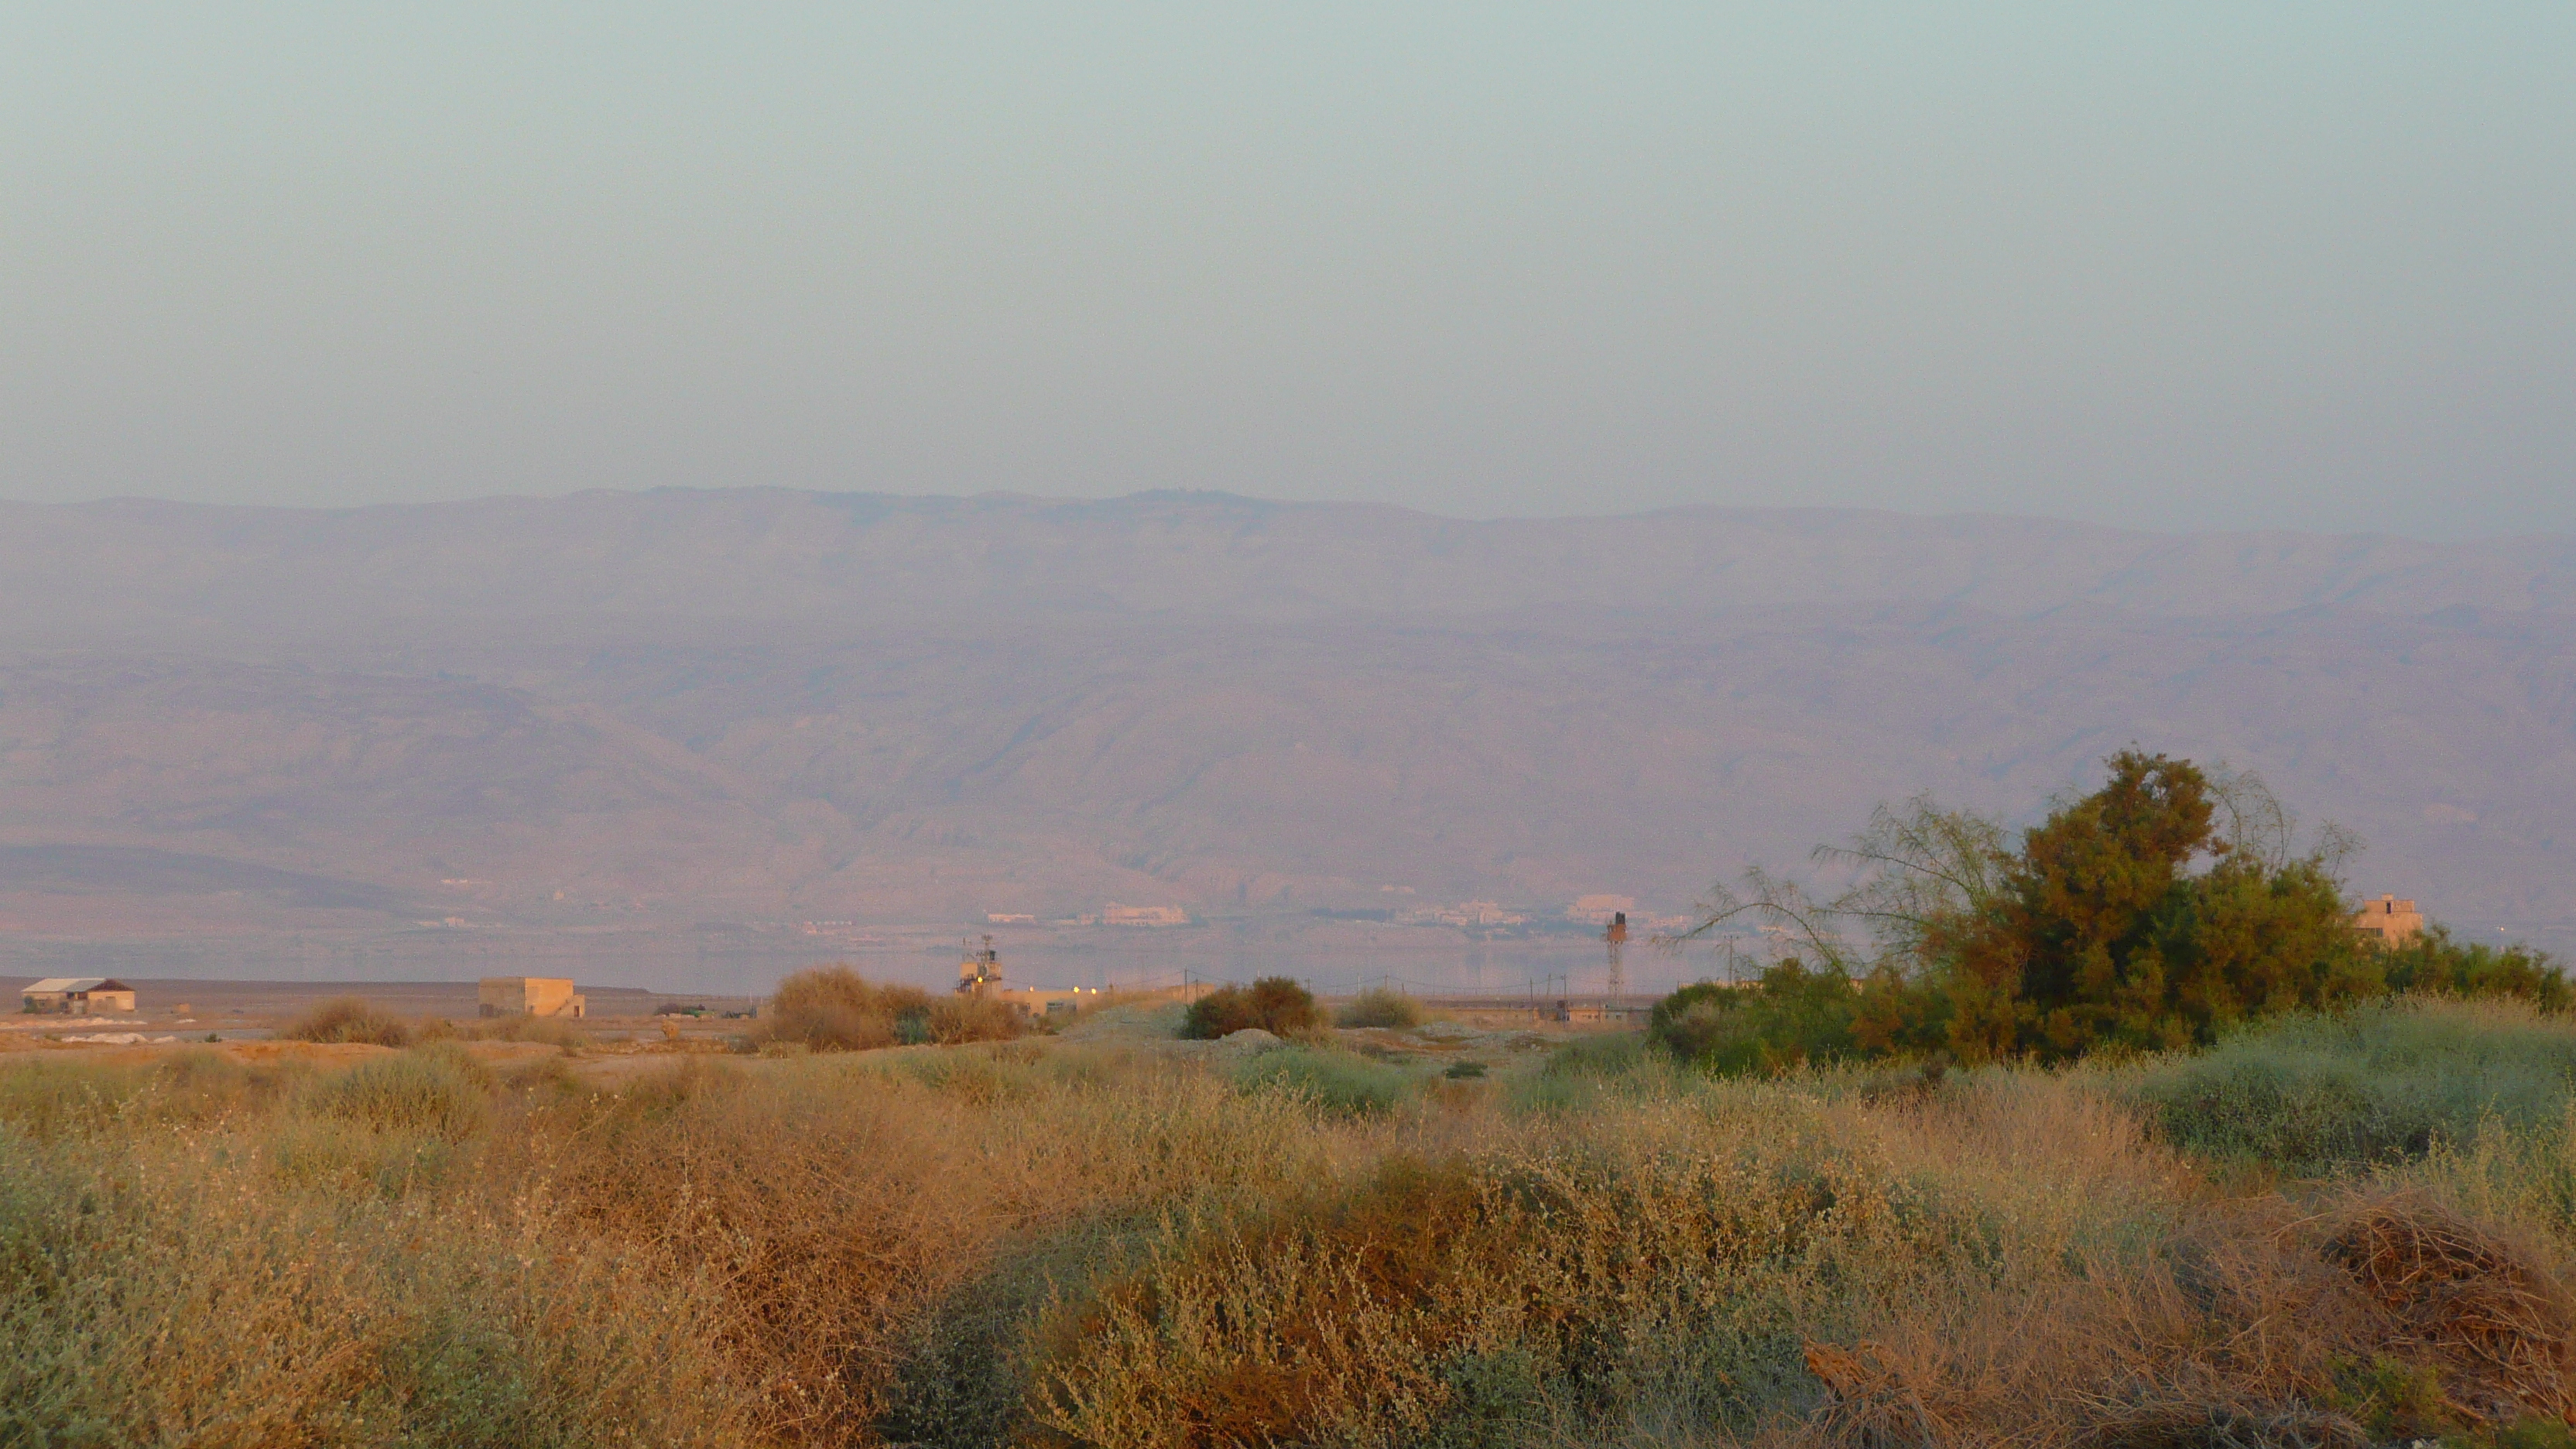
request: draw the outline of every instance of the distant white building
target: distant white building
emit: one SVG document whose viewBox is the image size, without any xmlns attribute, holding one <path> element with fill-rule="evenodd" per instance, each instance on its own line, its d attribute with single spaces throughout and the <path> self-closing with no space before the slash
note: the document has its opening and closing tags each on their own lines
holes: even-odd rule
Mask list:
<svg viewBox="0 0 2576 1449">
<path fill-rule="evenodd" d="M 1577 898 L 1567 913 L 1567 919 L 1595 925 L 1607 925 L 1616 914 L 1632 912 L 1636 909 L 1635 897 L 1605 894 L 1589 894 Z"/>
<path fill-rule="evenodd" d="M 83 1015 L 135 1012 L 137 995 L 130 986 L 111 978 L 50 978 L 38 981 L 22 989 L 22 1011 L 30 1014 Z"/>
<path fill-rule="evenodd" d="M 1103 908 L 1102 924 L 1116 926 L 1172 927 L 1189 925 L 1187 909 L 1177 906 L 1126 906 L 1110 902 Z"/>
</svg>

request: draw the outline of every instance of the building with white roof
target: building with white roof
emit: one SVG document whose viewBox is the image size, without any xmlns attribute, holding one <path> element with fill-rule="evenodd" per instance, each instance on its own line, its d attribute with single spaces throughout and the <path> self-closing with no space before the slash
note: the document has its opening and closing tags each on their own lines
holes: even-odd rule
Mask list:
<svg viewBox="0 0 2576 1449">
<path fill-rule="evenodd" d="M 130 1013 L 136 1010 L 136 994 L 133 988 L 112 978 L 48 978 L 22 988 L 22 1011 L 31 1014 L 85 1015 L 108 1013 Z"/>
</svg>

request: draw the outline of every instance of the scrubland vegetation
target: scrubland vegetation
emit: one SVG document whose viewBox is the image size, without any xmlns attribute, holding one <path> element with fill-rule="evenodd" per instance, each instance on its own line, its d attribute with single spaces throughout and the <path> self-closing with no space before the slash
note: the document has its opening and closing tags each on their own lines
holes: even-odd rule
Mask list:
<svg viewBox="0 0 2576 1449">
<path fill-rule="evenodd" d="M 917 987 L 871 983 L 844 967 L 799 972 L 783 980 L 762 1019 L 760 1035 L 766 1040 L 797 1043 L 816 1050 L 864 1050 L 891 1046 L 1011 1040 L 1023 1033 L 1021 1013 L 1001 1002 L 949 993 L 936 996 Z"/>
<path fill-rule="evenodd" d="M 503 1073 L 448 1041 L 334 1065 L 246 1066 L 200 1050 L 127 1066 L 43 1058 L 0 1071 L 0 1442 L 74 1445 L 685 1444 L 2355 1444 L 2439 1435 L 2549 1444 L 2570 1404 L 2569 1252 L 2576 1247 L 2576 1027 L 2525 1002 L 2405 1000 L 2249 1028 L 2214 1048 L 2050 1068 L 1805 1067 L 1735 1078 L 1686 1067 L 1632 1034 L 1585 1038 L 1479 1081 L 1369 1058 L 1320 1041 L 1229 1061 L 1061 1040 L 770 1059 L 690 1056 L 628 1078 L 592 1080 L 559 1055 Z"/>
<path fill-rule="evenodd" d="M 602 1060 L 434 1038 L 251 1065 L 203 1048 L 118 1064 L 54 1054 L 0 1065 L 0 1444 L 115 1445 L 1601 1446 L 1891 1449 L 1895 1446 L 2569 1446 L 2576 1404 L 2576 1025 L 2551 962 L 2433 940 L 2385 953 L 2313 927 L 2339 909 L 2328 860 L 2209 830 L 2226 796 L 2176 762 L 2122 756 L 2106 793 L 2071 803 L 2009 850 L 1998 829 L 1926 809 L 1880 821 L 1879 854 L 1940 867 L 1936 883 L 1884 871 L 1821 907 L 1766 879 L 1756 901 L 1805 923 L 1756 986 L 1679 992 L 1645 1033 L 1472 1033 L 1393 1024 L 1388 1001 L 1353 1002 L 1345 1037 L 1292 982 L 1267 981 L 1169 1009 L 1160 1037 L 1080 1032 L 1010 1041 L 963 1002 L 809 972 L 761 1025 L 792 1053 Z M 1836 913 L 1874 923 L 1870 956 L 1826 930 Z M 342 1010 L 313 1027 L 322 1041 L 371 1040 Z"/>
</svg>

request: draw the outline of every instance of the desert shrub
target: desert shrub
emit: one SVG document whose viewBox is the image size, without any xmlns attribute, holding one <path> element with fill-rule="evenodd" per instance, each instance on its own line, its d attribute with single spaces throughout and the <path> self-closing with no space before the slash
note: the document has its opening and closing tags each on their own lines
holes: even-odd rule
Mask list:
<svg viewBox="0 0 2576 1449">
<path fill-rule="evenodd" d="M 1469 1080 L 1480 1079 L 1488 1075 L 1488 1067 L 1484 1062 L 1472 1060 L 1463 1060 L 1451 1064 L 1443 1073 L 1444 1077 L 1450 1080 Z"/>
<path fill-rule="evenodd" d="M 648 1257 L 566 1234 L 533 1198 L 437 1210 L 304 1188 L 266 1174 L 235 1138 L 159 1134 L 98 1138 L 48 1147 L 3 1126 L 0 1133 L 0 1441 L 12 1445 L 506 1446 L 745 1442 L 744 1396 L 711 1368 L 701 1286 L 663 1274 Z"/>
<path fill-rule="evenodd" d="M 803 971 L 783 979 L 756 1033 L 768 1041 L 800 1043 L 816 1051 L 866 1050 L 890 1046 L 1012 1039 L 1024 1031 L 1022 1014 L 1003 1001 L 950 994 L 937 997 L 915 986 L 871 983 L 843 966 Z"/>
<path fill-rule="evenodd" d="M 2576 1027 L 2518 1000 L 2465 1003 L 2417 1000 L 2279 1019 L 2235 1033 L 2208 1052 L 2166 1056 L 2133 1068 L 2105 1068 L 2099 1080 L 2151 1111 L 2174 1141 L 2199 1153 L 2268 1164 L 2301 1176 L 2422 1155 L 2438 1141 L 2467 1142 L 2490 1117 L 2519 1130 L 2556 1123 L 2568 1110 L 2576 1071 Z"/>
<path fill-rule="evenodd" d="M 1298 1045 L 1260 1053 L 1226 1069 L 1230 1079 L 1245 1090 L 1267 1090 L 1287 1092 L 1327 1112 L 1359 1116 L 1384 1114 L 1406 1098 L 1416 1085 L 1414 1077 L 1403 1069 L 1335 1048 Z"/>
<path fill-rule="evenodd" d="M 1859 1051 L 1854 1026 L 1862 998 L 1851 979 L 1837 968 L 1811 970 L 1792 959 L 1763 970 L 1758 981 L 1742 986 L 1702 983 L 1684 987 L 1657 1004 L 1650 1015 L 1648 1036 L 1679 1059 L 1721 1074 L 1777 1074 L 1803 1064 L 1841 1060 Z"/>
<path fill-rule="evenodd" d="M 1511 1115 L 1551 1114 L 1572 1117 L 1643 1095 L 1670 1095 L 1682 1075 L 1671 1055 L 1639 1033 L 1621 1032 L 1579 1036 L 1553 1049 L 1535 1072 L 1516 1076 L 1507 1087 L 1503 1104 Z"/>
<path fill-rule="evenodd" d="M 272 1101 L 291 1069 L 252 1069 L 199 1045 L 164 1054 L 154 1063 L 27 1059 L 0 1064 L 0 1119 L 42 1140 L 112 1131 L 122 1126 L 207 1124 Z"/>
<path fill-rule="evenodd" d="M 933 999 L 918 1027 L 905 1027 L 902 1020 L 898 1020 L 899 1029 L 916 1032 L 932 1042 L 943 1045 L 1014 1040 L 1028 1031 L 1028 1018 L 1016 1006 L 994 999 L 951 994 Z"/>
<path fill-rule="evenodd" d="M 2012 1293 L 2009 1313 L 1996 1301 L 1922 1299 L 1895 1312 L 1863 1342 L 1808 1344 L 1805 1366 L 1826 1387 L 1822 1402 L 1785 1438 L 1806 1445 L 1956 1442 L 2155 1445 L 2280 1444 L 2363 1446 L 2424 1437 L 2467 1443 L 2545 1442 L 2570 1407 L 2570 1302 L 2551 1247 L 2479 1219 L 2432 1195 L 2367 1186 L 2303 1208 L 2276 1197 L 2232 1204 L 2179 1220 L 2148 1253 Z"/>
<path fill-rule="evenodd" d="M 482 1124 L 489 1111 L 495 1080 L 490 1072 L 452 1044 L 435 1044 L 360 1063 L 341 1072 L 314 1080 L 302 1100 L 309 1112 L 379 1131 L 417 1134 L 452 1142 L 471 1136 Z"/>
<path fill-rule="evenodd" d="M 711 1341 L 746 1381 L 766 1386 L 765 1427 L 780 1440 L 824 1445 L 863 1441 L 916 1354 L 955 1354 L 993 1373 L 1015 1374 L 1021 1318 L 994 1327 L 978 1311 L 963 1314 L 998 1341 L 933 1349 L 924 1339 L 949 1302 L 978 1284 L 1012 1302 L 1044 1302 L 1047 1284 L 992 1285 L 1006 1261 L 1040 1272 L 1062 1245 L 1077 1265 L 1118 1221 L 1147 1226 L 1202 1199 L 1263 1198 L 1328 1173 L 1332 1131 L 1284 1096 L 1239 1093 L 1208 1074 L 1163 1063 L 1137 1063 L 1107 1090 L 1085 1072 L 1001 1057 L 991 1063 L 1008 1090 L 984 1092 L 975 1053 L 933 1054 L 883 1064 L 820 1055 L 745 1071 L 688 1067 L 640 1080 L 613 1096 L 549 1109 L 538 1117 L 556 1190 L 589 1231 L 669 1252 L 674 1273 L 720 1284 L 725 1315 Z M 1075 1234 L 1070 1246 L 1042 1241 L 1057 1232 Z"/>
<path fill-rule="evenodd" d="M 400 1019 L 381 1011 L 361 997 L 345 996 L 321 1002 L 283 1027 L 277 1035 L 285 1039 L 328 1044 L 369 1044 L 398 1048 L 409 1044 L 413 1036 L 412 1028 Z"/>
<path fill-rule="evenodd" d="M 1348 1028 L 1409 1028 L 1421 1025 L 1428 1018 L 1420 1003 L 1408 994 L 1381 987 L 1363 991 L 1343 1006 L 1336 1016 L 1336 1025 Z"/>
<path fill-rule="evenodd" d="M 1312 1034 L 1324 1024 L 1322 1014 L 1310 992 L 1290 977 L 1268 977 L 1255 980 L 1248 988 L 1229 985 L 1208 993 L 1189 1006 L 1180 1035 L 1192 1039 L 1217 1039 L 1241 1030 L 1258 1028 L 1283 1037 Z"/>
<path fill-rule="evenodd" d="M 928 1039 L 929 994 L 917 987 L 871 983 L 847 968 L 835 966 L 795 973 L 783 979 L 765 1010 L 756 1035 L 771 1040 L 799 1042 L 820 1050 L 866 1050 Z"/>
<path fill-rule="evenodd" d="M 1700 1103 L 1634 1103 L 1573 1135 L 1544 1126 L 1443 1157 L 1390 1157 L 1364 1175 L 1203 1225 L 1066 1312 L 1039 1346 L 1032 1404 L 1039 1421 L 1074 1442 L 1132 1445 L 1588 1442 L 1654 1403 L 1658 1421 L 1728 1439 L 1814 1401 L 1800 1334 L 1855 1333 L 1931 1293 L 2064 1281 L 2070 1262 L 2143 1239 L 2170 1195 L 2170 1167 L 2117 1112 L 2065 1092 L 1982 1098 L 1960 1114 L 1875 1112 L 1747 1083 Z M 2021 1166 L 2032 1129 L 2082 1143 L 2049 1165 L 2047 1186 Z"/>
</svg>

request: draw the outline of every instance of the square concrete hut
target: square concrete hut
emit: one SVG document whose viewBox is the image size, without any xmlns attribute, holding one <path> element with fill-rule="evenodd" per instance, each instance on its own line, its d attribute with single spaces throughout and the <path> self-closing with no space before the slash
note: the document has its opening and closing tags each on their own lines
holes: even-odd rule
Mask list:
<svg viewBox="0 0 2576 1449">
<path fill-rule="evenodd" d="M 577 993 L 572 979 L 517 977 L 486 977 L 478 982 L 478 1013 L 484 1017 L 520 1016 L 582 1018 L 586 1015 L 586 997 Z"/>
<path fill-rule="evenodd" d="M 2421 934 L 2426 922 L 2415 901 L 2384 894 L 2379 898 L 2366 903 L 2353 919 L 2353 925 L 2360 932 L 2377 938 L 2380 943 L 2393 949 L 2408 945 Z"/>
<path fill-rule="evenodd" d="M 138 1008 L 134 988 L 112 978 L 50 978 L 35 982 L 22 989 L 22 1011 L 29 1014 L 82 1015 L 133 1012 Z"/>
</svg>

